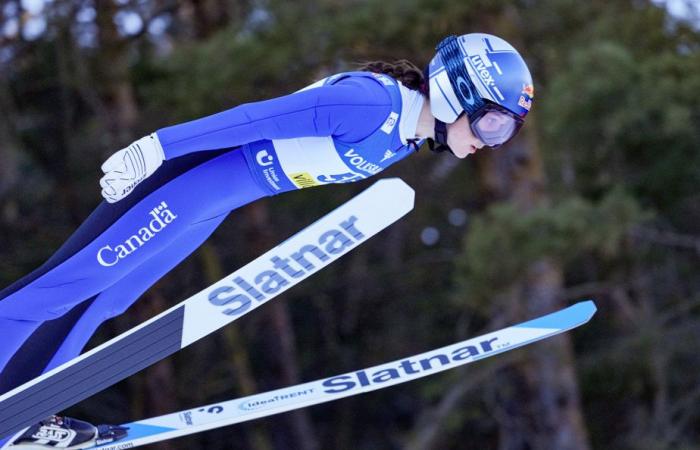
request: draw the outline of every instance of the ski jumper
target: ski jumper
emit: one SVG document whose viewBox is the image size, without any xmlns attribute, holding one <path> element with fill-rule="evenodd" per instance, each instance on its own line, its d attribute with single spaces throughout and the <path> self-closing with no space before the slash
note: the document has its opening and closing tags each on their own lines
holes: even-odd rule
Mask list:
<svg viewBox="0 0 700 450">
<path fill-rule="evenodd" d="M 423 98 L 420 93 L 407 89 L 389 76 L 364 72 L 348 72 L 326 78 L 293 94 L 265 101 L 244 104 L 218 114 L 156 131 L 167 159 L 163 165 L 123 200 L 114 204 L 102 202 L 71 237 L 44 265 L 0 292 L 0 395 L 77 356 L 101 323 L 125 311 L 139 296 L 204 242 L 232 210 L 262 197 L 305 187 L 356 181 L 372 176 L 415 151 L 420 143 L 413 142 Z"/>
</svg>

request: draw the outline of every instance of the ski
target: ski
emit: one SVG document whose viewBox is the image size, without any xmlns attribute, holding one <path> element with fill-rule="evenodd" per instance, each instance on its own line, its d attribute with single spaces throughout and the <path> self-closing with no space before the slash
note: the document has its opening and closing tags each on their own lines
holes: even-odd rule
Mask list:
<svg viewBox="0 0 700 450">
<path fill-rule="evenodd" d="M 155 317 L 76 358 L 0 396 L 0 439 L 16 433 L 106 388 L 170 355 L 239 318 L 320 270 L 413 210 L 414 190 L 399 178 L 380 180 L 339 207 L 235 272 Z"/>
<path fill-rule="evenodd" d="M 214 429 L 360 394 L 411 381 L 496 355 L 571 330 L 589 321 L 597 310 L 593 301 L 585 301 L 536 319 L 437 349 L 384 364 L 344 374 L 228 401 L 209 405 L 122 425 L 127 430 L 127 436 L 119 440 L 91 448 L 103 450 L 118 450 L 136 447 Z"/>
</svg>

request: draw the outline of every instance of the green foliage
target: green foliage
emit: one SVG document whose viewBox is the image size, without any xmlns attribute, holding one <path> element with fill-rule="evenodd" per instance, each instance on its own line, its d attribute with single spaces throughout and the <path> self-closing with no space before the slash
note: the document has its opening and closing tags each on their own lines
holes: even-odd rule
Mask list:
<svg viewBox="0 0 700 450">
<path fill-rule="evenodd" d="M 615 257 L 622 251 L 625 238 L 631 227 L 650 216 L 641 209 L 635 199 L 620 189 L 615 189 L 596 203 L 577 197 L 568 198 L 553 207 L 543 206 L 524 213 L 510 203 L 495 204 L 473 220 L 461 254 L 456 262 L 458 283 L 468 292 L 470 301 L 479 299 L 485 302 L 491 299 L 504 287 L 513 285 L 527 275 L 527 270 L 533 263 L 544 258 L 554 260 L 565 265 L 587 253 L 592 253 L 603 258 Z"/>
<path fill-rule="evenodd" d="M 700 177 L 700 132 L 696 124 L 700 115 L 700 79 L 687 74 L 700 71 L 700 53 L 691 51 L 679 51 L 684 45 L 679 40 L 674 43 L 672 37 L 656 38 L 665 44 L 657 51 L 641 52 L 637 43 L 598 35 L 594 40 L 569 51 L 565 68 L 551 77 L 551 82 L 544 94 L 548 97 L 542 108 L 545 137 L 552 156 L 550 164 L 557 165 L 567 158 L 574 162 L 578 189 L 589 193 L 607 189 L 612 185 L 624 183 L 658 208 L 672 208 L 684 197 L 695 191 Z M 637 23 L 641 34 L 645 34 L 643 16 L 638 23 L 629 19 L 625 24 Z"/>
</svg>

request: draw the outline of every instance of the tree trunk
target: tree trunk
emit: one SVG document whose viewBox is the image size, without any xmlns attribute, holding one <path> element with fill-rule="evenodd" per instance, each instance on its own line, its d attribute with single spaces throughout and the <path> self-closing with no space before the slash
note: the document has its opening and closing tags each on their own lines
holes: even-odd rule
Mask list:
<svg viewBox="0 0 700 450">
<path fill-rule="evenodd" d="M 500 438 L 499 450 L 518 450 L 534 448 L 554 448 L 564 450 L 583 450 L 589 448 L 587 434 L 580 408 L 573 352 L 570 335 L 563 335 L 538 344 L 538 348 L 527 352 L 518 364 L 514 365 L 512 369 L 499 376 L 498 386 Z M 516 289 L 517 294 L 507 313 L 512 323 L 551 312 L 564 306 L 560 300 L 562 277 L 559 267 L 551 261 L 543 259 L 534 263 L 528 270 L 527 279 Z"/>
<path fill-rule="evenodd" d="M 504 413 L 500 415 L 501 438 L 499 449 L 504 450 L 522 450 L 532 448 L 548 448 L 562 450 L 585 450 L 589 448 L 587 433 L 581 412 L 571 338 L 569 334 L 539 344 L 537 349 L 529 352 L 525 362 L 517 365 L 506 375 L 501 375 L 497 385 L 508 386 L 500 393 L 501 407 Z M 531 119 L 528 127 L 506 152 L 484 152 L 479 159 L 479 170 L 481 183 L 490 198 L 510 201 L 525 214 L 538 206 L 549 202 L 543 187 L 545 183 L 540 152 L 535 137 Z M 512 287 L 511 301 L 505 307 L 508 322 L 515 323 L 565 307 L 561 294 L 563 287 L 562 269 L 558 263 L 546 258 L 533 262 L 519 284 Z"/>
<path fill-rule="evenodd" d="M 120 140 L 127 141 L 133 140 L 133 130 L 138 118 L 138 110 L 133 87 L 130 80 L 129 53 L 129 40 L 119 35 L 119 32 L 115 23 L 115 16 L 119 8 L 113 0 L 107 0 L 96 3 L 100 57 L 97 65 L 98 75 L 101 79 L 110 114 L 110 123 L 105 128 L 112 129 Z"/>
</svg>

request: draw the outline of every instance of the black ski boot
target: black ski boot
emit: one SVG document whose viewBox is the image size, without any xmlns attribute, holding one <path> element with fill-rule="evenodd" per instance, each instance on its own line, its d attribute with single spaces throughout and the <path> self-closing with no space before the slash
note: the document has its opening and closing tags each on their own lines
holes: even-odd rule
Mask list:
<svg viewBox="0 0 700 450">
<path fill-rule="evenodd" d="M 41 450 L 52 449 L 75 450 L 84 449 L 112 442 L 125 437 L 128 429 L 120 426 L 102 425 L 96 427 L 86 422 L 66 417 L 52 416 L 34 425 L 15 437 L 7 448 L 9 450 Z"/>
</svg>

